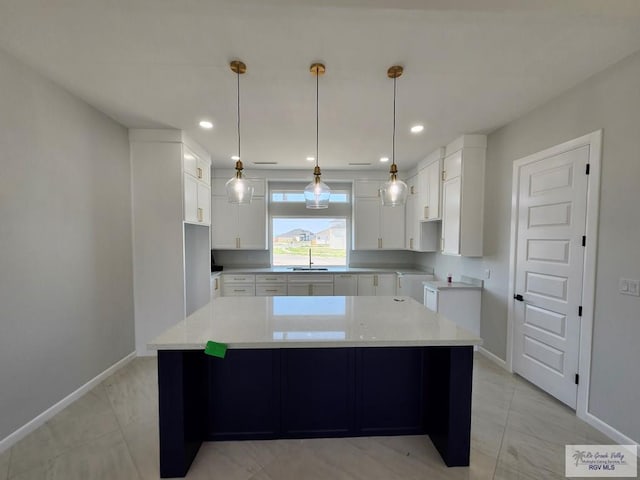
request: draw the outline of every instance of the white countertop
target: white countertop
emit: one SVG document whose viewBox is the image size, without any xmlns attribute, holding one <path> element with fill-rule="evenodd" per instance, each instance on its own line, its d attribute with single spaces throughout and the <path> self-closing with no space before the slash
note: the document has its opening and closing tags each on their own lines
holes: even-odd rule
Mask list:
<svg viewBox="0 0 640 480">
<path fill-rule="evenodd" d="M 438 281 L 430 280 L 428 281 L 424 281 L 423 284 L 426 288 L 433 290 L 459 289 L 475 289 L 479 290 L 482 289 L 482 285 L 475 285 L 470 283 L 460 282 L 453 282 L 449 283 L 446 281 Z"/>
<path fill-rule="evenodd" d="M 313 270 L 309 271 L 299 270 L 293 270 L 292 267 L 234 267 L 226 268 L 219 272 L 212 272 L 212 274 L 241 274 L 269 274 L 273 273 L 288 274 L 303 274 L 307 273 L 320 274 L 361 273 L 388 273 L 415 274 L 432 275 L 432 273 L 420 270 L 410 267 L 405 268 L 399 267 L 353 267 L 336 266 L 332 267 L 327 267 L 327 270 Z M 325 267 L 318 266 L 316 267 L 325 268 Z"/>
<path fill-rule="evenodd" d="M 289 348 L 312 347 L 372 347 L 395 346 L 447 346 L 478 345 L 482 343 L 481 339 L 441 315 L 433 312 L 409 297 L 377 297 L 355 296 L 307 297 L 294 296 L 290 297 L 221 297 L 208 304 L 165 332 L 148 344 L 150 350 L 170 350 L 203 349 L 208 340 L 227 344 L 229 348 Z"/>
</svg>

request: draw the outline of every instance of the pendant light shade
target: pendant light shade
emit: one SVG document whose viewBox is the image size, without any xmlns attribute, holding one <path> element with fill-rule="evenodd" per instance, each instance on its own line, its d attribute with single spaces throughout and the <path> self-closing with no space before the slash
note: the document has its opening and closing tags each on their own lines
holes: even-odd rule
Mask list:
<svg viewBox="0 0 640 480">
<path fill-rule="evenodd" d="M 247 204 L 251 202 L 253 196 L 254 188 L 252 184 L 243 175 L 243 164 L 240 158 L 240 139 L 241 141 L 240 130 L 240 75 L 246 73 L 246 66 L 243 62 L 235 60 L 230 63 L 230 67 L 237 77 L 237 113 L 238 159 L 235 165 L 236 172 L 235 176 L 226 183 L 227 198 L 229 203 L 240 204 Z"/>
<path fill-rule="evenodd" d="M 408 194 L 408 188 L 405 182 L 397 178 L 397 174 L 398 170 L 395 161 L 395 142 L 396 120 L 396 79 L 401 76 L 403 72 L 403 67 L 395 65 L 389 68 L 387 72 L 387 76 L 393 79 L 393 123 L 392 146 L 392 163 L 390 167 L 390 178 L 385 184 L 381 191 L 381 199 L 383 206 L 404 206 L 406 202 Z"/>
<path fill-rule="evenodd" d="M 313 173 L 314 177 L 313 181 L 306 186 L 304 193 L 306 208 L 311 209 L 324 209 L 328 208 L 331 192 L 330 188 L 321 179 L 321 171 L 319 165 L 319 113 L 319 77 L 325 73 L 325 65 L 318 63 L 313 63 L 310 68 L 311 73 L 316 77 L 316 164 Z"/>
</svg>

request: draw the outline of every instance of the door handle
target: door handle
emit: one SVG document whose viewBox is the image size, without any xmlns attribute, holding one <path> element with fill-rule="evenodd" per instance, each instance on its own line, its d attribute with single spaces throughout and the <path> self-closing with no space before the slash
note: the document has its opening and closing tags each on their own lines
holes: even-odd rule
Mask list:
<svg viewBox="0 0 640 480">
<path fill-rule="evenodd" d="M 524 299 L 522 295 L 520 294 L 515 294 L 513 298 L 516 300 L 521 302 L 525 300 Z"/>
</svg>

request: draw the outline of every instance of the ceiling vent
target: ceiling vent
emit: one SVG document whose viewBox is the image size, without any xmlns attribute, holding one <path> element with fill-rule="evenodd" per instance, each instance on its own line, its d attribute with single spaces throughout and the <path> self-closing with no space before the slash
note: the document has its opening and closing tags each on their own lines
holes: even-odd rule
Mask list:
<svg viewBox="0 0 640 480">
<path fill-rule="evenodd" d="M 372 164 L 369 162 L 349 162 L 348 165 L 353 166 L 367 166 Z"/>
<path fill-rule="evenodd" d="M 267 161 L 260 161 L 256 162 L 251 162 L 255 165 L 275 165 L 279 162 Z"/>
</svg>

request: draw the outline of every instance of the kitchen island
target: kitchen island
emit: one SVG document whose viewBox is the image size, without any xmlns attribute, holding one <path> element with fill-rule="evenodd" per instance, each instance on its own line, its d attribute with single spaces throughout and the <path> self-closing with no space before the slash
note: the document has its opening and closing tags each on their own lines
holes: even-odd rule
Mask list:
<svg viewBox="0 0 640 480">
<path fill-rule="evenodd" d="M 148 345 L 158 352 L 159 415 L 160 427 L 160 472 L 162 477 L 184 477 L 203 441 L 391 435 L 428 434 L 447 466 L 464 466 L 469 464 L 473 346 L 481 343 L 481 339 L 408 297 L 223 297 L 207 305 L 165 332 Z M 224 359 L 204 355 L 205 344 L 210 340 L 226 344 L 228 348 Z"/>
</svg>

